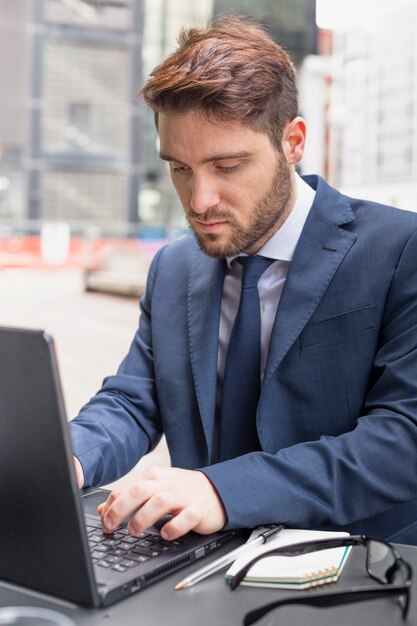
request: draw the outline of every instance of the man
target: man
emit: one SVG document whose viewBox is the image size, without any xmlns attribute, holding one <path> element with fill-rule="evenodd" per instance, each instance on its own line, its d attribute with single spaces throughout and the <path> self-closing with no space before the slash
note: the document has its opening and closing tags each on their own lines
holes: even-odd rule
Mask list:
<svg viewBox="0 0 417 626">
<path fill-rule="evenodd" d="M 178 50 L 156 68 L 141 93 L 154 112 L 160 140 L 160 154 L 167 164 L 193 234 L 160 250 L 153 262 L 141 306 L 140 327 L 117 374 L 106 379 L 101 390 L 71 424 L 79 486 L 106 484 L 127 472 L 165 433 L 173 467 L 146 470 L 134 485 L 111 495 L 100 509 L 104 529 L 109 532 L 136 510 L 128 529 L 137 536 L 164 514 L 173 515 L 161 530 L 164 537 L 172 540 L 192 529 L 203 534 L 224 528 L 283 522 L 293 527 L 345 529 L 407 543 L 417 543 L 417 215 L 343 196 L 317 177 L 302 179 L 294 172 L 303 155 L 306 125 L 298 113 L 295 73 L 288 55 L 259 27 L 238 19 L 229 19 L 211 28 L 183 32 Z M 242 276 L 257 264 L 265 264 L 263 275 L 241 289 Z M 247 374 L 254 363 L 257 375 Z"/>
</svg>

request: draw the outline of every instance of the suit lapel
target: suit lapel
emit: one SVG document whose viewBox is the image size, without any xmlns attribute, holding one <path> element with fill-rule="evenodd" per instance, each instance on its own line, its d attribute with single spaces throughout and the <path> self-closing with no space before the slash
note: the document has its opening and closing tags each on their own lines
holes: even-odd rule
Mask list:
<svg viewBox="0 0 417 626">
<path fill-rule="evenodd" d="M 222 294 L 224 278 L 224 262 L 210 258 L 196 249 L 192 262 L 188 290 L 188 325 L 191 365 L 200 413 L 206 438 L 209 458 L 211 458 L 216 400 L 218 339 Z"/>
<path fill-rule="evenodd" d="M 355 235 L 339 226 L 354 220 L 354 215 L 347 199 L 327 185 L 323 180 L 319 179 L 316 196 L 294 254 L 285 284 L 275 320 L 269 349 L 264 380 L 265 385 L 307 323 L 320 301 L 325 291 L 341 262 L 356 239 Z"/>
<path fill-rule="evenodd" d="M 318 179 L 316 197 L 297 246 L 285 284 L 273 328 L 264 378 L 264 387 L 312 315 L 337 269 L 356 239 L 355 235 L 339 226 L 355 220 L 348 199 L 328 186 L 322 179 Z M 209 458 L 211 458 L 215 417 L 217 374 L 218 338 L 225 264 L 203 254 L 196 246 L 191 263 L 187 301 L 189 344 L 192 371 L 200 413 L 205 434 Z"/>
</svg>

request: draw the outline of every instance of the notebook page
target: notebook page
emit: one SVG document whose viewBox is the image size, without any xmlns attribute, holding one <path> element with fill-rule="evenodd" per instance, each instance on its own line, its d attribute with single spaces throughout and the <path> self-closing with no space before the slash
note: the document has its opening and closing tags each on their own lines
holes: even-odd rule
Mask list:
<svg viewBox="0 0 417 626">
<path fill-rule="evenodd" d="M 350 548 L 341 547 L 293 557 L 273 556 L 267 557 L 254 565 L 241 584 L 294 588 L 303 588 L 317 584 L 322 584 L 336 581 L 346 561 Z M 280 533 L 262 546 L 258 546 L 235 561 L 226 573 L 226 581 L 230 579 L 240 568 L 255 556 L 276 548 L 307 541 L 349 536 L 348 533 L 338 532 L 316 531 L 293 529 L 285 529 Z M 250 537 L 256 537 L 259 531 L 254 531 Z"/>
</svg>

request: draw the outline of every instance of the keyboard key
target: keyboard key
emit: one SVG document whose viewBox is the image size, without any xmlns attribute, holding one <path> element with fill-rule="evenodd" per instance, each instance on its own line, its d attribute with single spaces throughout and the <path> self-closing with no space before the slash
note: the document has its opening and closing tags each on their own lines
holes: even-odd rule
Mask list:
<svg viewBox="0 0 417 626">
<path fill-rule="evenodd" d="M 157 536 L 159 536 L 159 534 L 151 533 L 150 531 L 146 531 L 142 533 L 136 538 L 138 538 L 143 539 L 147 537 L 152 535 Z M 119 533 L 125 536 L 132 536 L 128 530 L 127 528 L 121 528 L 116 530 L 115 532 Z"/>
<path fill-rule="evenodd" d="M 116 556 L 126 557 L 127 553 L 126 551 L 118 547 L 116 548 L 111 548 L 107 554 L 111 555 Z"/>
<path fill-rule="evenodd" d="M 132 554 L 134 553 L 139 554 L 144 556 L 153 557 L 158 556 L 161 552 L 162 551 L 146 548 L 140 547 L 136 547 L 132 550 Z"/>
<path fill-rule="evenodd" d="M 134 546 L 134 545 L 124 542 L 120 542 L 117 547 L 125 551 L 131 551 Z"/>
<path fill-rule="evenodd" d="M 147 548 L 151 546 L 152 546 L 153 542 L 152 542 L 147 539 L 137 540 L 137 545 L 141 546 L 142 547 Z"/>
<path fill-rule="evenodd" d="M 91 554 L 92 558 L 95 559 L 100 560 L 105 558 L 106 557 L 106 553 L 101 552 L 93 550 Z"/>
<path fill-rule="evenodd" d="M 132 551 L 131 551 L 128 556 L 129 556 L 129 559 L 134 560 L 138 563 L 142 563 L 147 561 L 151 558 L 149 556 L 141 555 Z"/>
<path fill-rule="evenodd" d="M 117 531 L 112 534 L 112 537 L 115 539 L 123 540 L 125 535 L 124 534 L 122 531 Z"/>
<path fill-rule="evenodd" d="M 125 572 L 127 569 L 127 568 L 123 566 L 120 563 L 112 566 L 112 570 L 117 571 L 121 573 Z"/>
<path fill-rule="evenodd" d="M 102 560 L 97 563 L 98 566 L 105 568 L 109 568 L 113 565 L 105 560 Z"/>
<path fill-rule="evenodd" d="M 120 544 L 120 542 L 118 539 L 114 539 L 108 538 L 103 541 L 102 544 L 103 545 L 111 547 L 113 547 Z"/>
<path fill-rule="evenodd" d="M 93 537 L 88 537 L 88 539 L 89 545 L 94 547 L 94 546 L 99 544 L 99 540 L 97 538 Z"/>
<path fill-rule="evenodd" d="M 112 548 L 102 543 L 100 543 L 95 545 L 94 545 L 93 549 L 98 551 L 101 552 L 107 552 Z"/>
<path fill-rule="evenodd" d="M 123 537 L 123 542 L 130 544 L 136 543 L 136 542 L 140 541 L 140 538 L 129 535 Z"/>
<path fill-rule="evenodd" d="M 171 550 L 178 549 L 180 545 L 179 542 L 175 541 L 168 541 L 161 538 L 156 542 L 155 541 L 154 547 L 157 549 L 166 549 Z"/>
<path fill-rule="evenodd" d="M 95 530 L 95 531 L 89 534 L 89 539 L 94 539 L 99 542 L 105 541 L 104 540 L 108 537 L 100 530 Z"/>
<path fill-rule="evenodd" d="M 113 555 L 109 555 L 107 554 L 106 556 L 106 560 L 110 563 L 114 564 L 119 563 L 122 559 L 122 557 L 117 556 Z"/>
<path fill-rule="evenodd" d="M 134 560 L 130 559 L 124 559 L 120 564 L 125 567 L 128 568 L 134 567 L 138 565 L 138 562 Z"/>
</svg>

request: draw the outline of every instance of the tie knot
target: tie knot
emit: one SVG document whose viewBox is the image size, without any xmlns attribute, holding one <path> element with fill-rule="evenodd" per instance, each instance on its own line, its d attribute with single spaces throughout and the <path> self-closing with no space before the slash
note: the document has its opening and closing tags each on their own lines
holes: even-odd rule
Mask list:
<svg viewBox="0 0 417 626">
<path fill-rule="evenodd" d="M 251 288 L 256 287 L 260 278 L 269 266 L 273 263 L 275 259 L 266 258 L 259 255 L 250 256 L 238 257 L 238 262 L 243 266 L 242 281 L 242 289 Z"/>
</svg>

